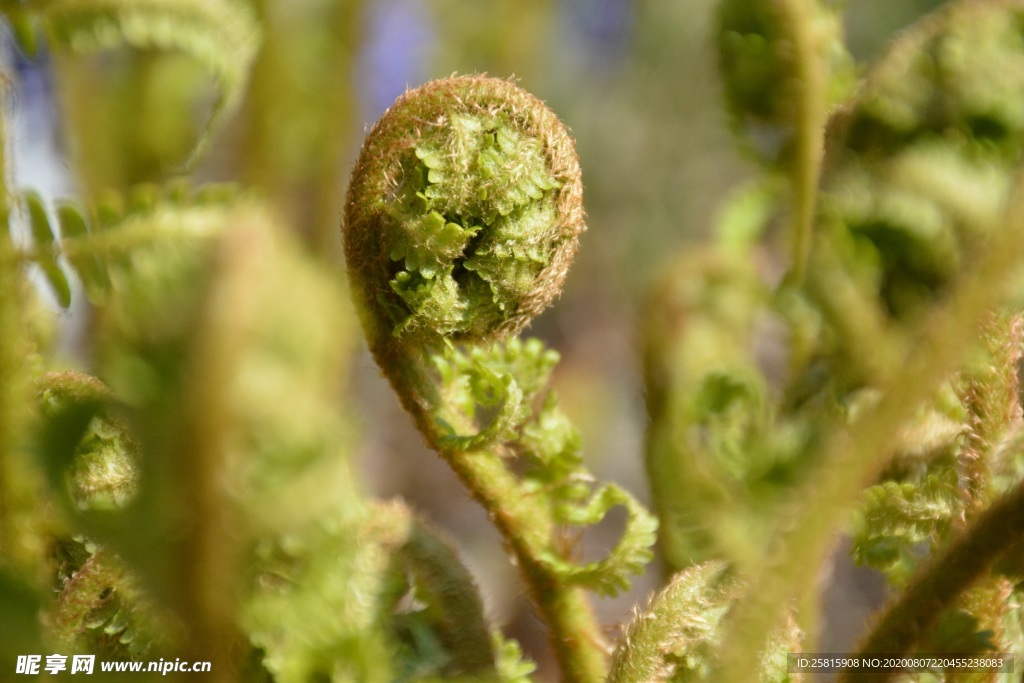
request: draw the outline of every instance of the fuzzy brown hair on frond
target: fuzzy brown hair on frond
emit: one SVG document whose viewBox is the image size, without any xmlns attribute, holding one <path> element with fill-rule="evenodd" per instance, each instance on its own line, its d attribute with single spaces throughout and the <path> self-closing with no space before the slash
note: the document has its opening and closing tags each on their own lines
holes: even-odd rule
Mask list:
<svg viewBox="0 0 1024 683">
<path fill-rule="evenodd" d="M 570 132 L 545 104 L 510 81 L 475 74 L 436 80 L 402 94 L 371 129 L 355 165 L 345 205 L 344 238 L 349 277 L 368 336 L 386 346 L 398 340 L 432 347 L 442 341 L 475 342 L 515 334 L 557 297 L 577 247 L 577 237 L 585 229 L 579 164 Z"/>
</svg>

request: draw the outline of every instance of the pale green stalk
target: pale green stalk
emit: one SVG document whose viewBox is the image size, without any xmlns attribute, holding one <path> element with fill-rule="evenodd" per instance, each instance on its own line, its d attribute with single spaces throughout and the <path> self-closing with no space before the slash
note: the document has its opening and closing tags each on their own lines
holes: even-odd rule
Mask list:
<svg viewBox="0 0 1024 683">
<path fill-rule="evenodd" d="M 791 283 L 798 286 L 804 281 L 811 246 L 817 203 L 817 194 L 824 148 L 824 137 L 827 118 L 827 73 L 818 48 L 813 22 L 814 0 L 786 0 L 778 4 L 780 16 L 790 38 L 793 51 L 797 96 L 793 150 L 790 171 L 793 196 L 792 241 L 792 261 L 789 276 Z"/>
</svg>

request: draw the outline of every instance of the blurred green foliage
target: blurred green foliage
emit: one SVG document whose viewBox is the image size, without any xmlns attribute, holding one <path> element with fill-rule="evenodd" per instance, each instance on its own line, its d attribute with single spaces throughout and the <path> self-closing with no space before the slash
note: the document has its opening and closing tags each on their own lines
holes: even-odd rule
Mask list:
<svg viewBox="0 0 1024 683">
<path fill-rule="evenodd" d="M 1016 256 L 1024 247 L 1019 189 L 1024 125 L 1024 5 L 1018 0 L 907 1 L 727 0 L 717 3 L 557 0 L 388 0 L 14 0 L 0 3 L 12 35 L 4 76 L 0 229 L 0 679 L 26 654 L 97 654 L 99 659 L 212 661 L 214 681 L 530 680 L 536 665 L 498 631 L 464 561 L 470 539 L 450 540 L 401 501 L 379 502 L 366 489 L 356 452 L 386 474 L 420 473 L 418 437 L 381 449 L 395 412 L 366 388 L 354 317 L 341 279 L 339 225 L 346 179 L 365 127 L 408 85 L 456 72 L 512 76 L 556 111 L 576 135 L 590 229 L 561 304 L 537 323 L 538 332 L 564 349 L 562 368 L 537 340 L 441 353 L 428 362 L 441 399 L 426 412 L 446 449 L 505 473 L 493 518 L 540 520 L 521 550 L 554 585 L 533 594 L 543 619 L 558 620 L 562 585 L 614 594 L 648 561 L 654 524 L 625 488 L 595 481 L 584 466 L 633 481 L 645 461 L 668 581 L 614 644 L 609 680 L 801 680 L 785 666 L 785 653 L 813 649 L 820 629 L 816 582 L 837 533 L 850 534 L 854 560 L 881 573 L 894 598 L 862 645 L 902 652 L 1023 652 L 1020 541 L 991 518 L 1014 521 L 1021 506 L 1021 301 Z M 19 78 L 48 68 L 72 198 L 23 187 L 15 150 Z M 573 545 L 613 509 L 625 507 L 628 539 L 599 561 Z M 993 674 L 918 674 L 914 680 L 1010 680 Z M 459 499 L 416 481 L 409 498 Z M 545 679 L 556 675 L 528 634 L 522 634 Z M 413 271 L 433 258 L 424 251 L 397 255 Z M 433 173 L 445 165 L 424 146 L 422 164 Z M 554 188 L 540 177 L 529 196 Z"/>
</svg>

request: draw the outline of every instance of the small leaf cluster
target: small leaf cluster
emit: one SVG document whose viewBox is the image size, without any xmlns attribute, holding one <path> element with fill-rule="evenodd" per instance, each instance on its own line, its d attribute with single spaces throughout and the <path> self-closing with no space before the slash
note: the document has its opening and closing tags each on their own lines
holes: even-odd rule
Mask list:
<svg viewBox="0 0 1024 683">
<path fill-rule="evenodd" d="M 580 585 L 603 594 L 615 595 L 629 586 L 627 576 L 641 572 L 653 556 L 650 550 L 658 524 L 630 494 L 614 484 L 598 484 L 584 467 L 580 435 L 559 407 L 554 393 L 545 389 L 559 355 L 534 338 L 524 342 L 515 337 L 508 341 L 432 357 L 441 383 L 442 402 L 434 416 L 443 434 L 439 442 L 442 449 L 468 450 L 489 448 L 523 460 L 523 472 L 515 494 L 546 513 L 554 524 L 581 530 L 600 522 L 613 507 L 623 506 L 627 513 L 626 529 L 615 548 L 603 559 L 579 566 L 556 547 L 537 547 L 535 559 L 568 585 Z M 483 418 L 489 421 L 473 434 L 456 433 L 454 425 L 477 424 Z"/>
<path fill-rule="evenodd" d="M 892 585 L 905 586 L 926 561 L 950 542 L 969 519 L 1018 482 L 1023 471 L 1016 451 L 1022 422 L 1017 371 L 1022 351 L 1019 314 L 1001 314 L 984 322 L 984 349 L 961 371 L 954 384 L 917 421 L 910 423 L 894 457 L 878 483 L 865 491 L 852 528 L 853 556 L 859 562 L 883 572 Z M 1016 593 L 1022 574 L 1010 555 L 946 612 L 923 638 L 921 647 L 942 651 L 983 652 L 1013 646 L 1020 638 L 1018 629 L 1006 627 L 1020 618 L 1014 605 L 995 596 Z"/>
<path fill-rule="evenodd" d="M 54 631 L 64 641 L 83 651 L 122 659 L 139 660 L 158 652 L 166 652 L 172 621 L 169 614 L 160 610 L 138 585 L 137 580 L 118 558 L 85 537 L 62 539 L 58 546 L 57 598 L 51 609 Z"/>
</svg>

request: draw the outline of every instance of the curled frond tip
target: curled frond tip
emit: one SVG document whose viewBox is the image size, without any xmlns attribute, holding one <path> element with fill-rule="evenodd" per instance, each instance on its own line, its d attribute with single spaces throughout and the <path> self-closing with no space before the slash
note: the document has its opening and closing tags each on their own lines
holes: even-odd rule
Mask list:
<svg viewBox="0 0 1024 683">
<path fill-rule="evenodd" d="M 350 277 L 371 336 L 386 335 L 423 341 L 480 341 L 517 332 L 558 295 L 584 225 L 579 164 L 570 133 L 545 104 L 509 81 L 482 76 L 455 76 L 425 84 L 400 96 L 371 129 L 354 169 L 345 207 L 344 238 Z"/>
</svg>

